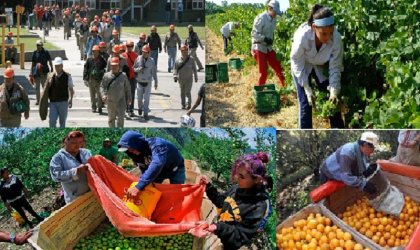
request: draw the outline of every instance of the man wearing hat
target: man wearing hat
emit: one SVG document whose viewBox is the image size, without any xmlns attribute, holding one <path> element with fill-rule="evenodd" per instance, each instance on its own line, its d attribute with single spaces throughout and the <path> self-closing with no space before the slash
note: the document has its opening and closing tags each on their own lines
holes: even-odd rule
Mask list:
<svg viewBox="0 0 420 250">
<path fill-rule="evenodd" d="M 224 46 L 225 54 L 229 54 L 225 52 L 228 52 L 229 41 L 231 41 L 231 36 L 234 32 L 233 33 L 234 29 L 236 29 L 240 28 L 240 23 L 238 22 L 228 22 L 222 26 L 220 30 L 220 33 L 221 31 L 224 42 Z"/>
<path fill-rule="evenodd" d="M 48 66 L 49 63 L 51 70 L 52 71 L 53 71 L 53 67 L 51 57 L 48 51 L 43 48 L 43 43 L 41 40 L 37 40 L 36 44 L 37 48 L 34 52 L 32 58 L 31 72 L 29 76 L 34 78 L 35 82 L 36 96 L 36 105 L 38 105 L 40 100 L 41 85 L 43 89 L 47 78 L 47 75 L 50 70 Z"/>
<path fill-rule="evenodd" d="M 113 57 L 118 57 L 120 66 L 119 69 L 121 72 L 125 72 L 127 76 L 128 69 L 128 65 L 127 60 L 120 54 L 121 50 L 120 45 L 114 45 L 113 49 L 112 47 L 112 52 L 111 56 L 109 56 L 107 63 L 106 72 L 112 71 L 111 70 L 111 61 Z"/>
<path fill-rule="evenodd" d="M 150 57 L 150 49 L 149 45 L 144 45 L 142 49 L 142 54 L 136 60 L 133 66 L 134 72 L 136 73 L 138 102 L 138 113 L 141 117 L 142 113 L 146 122 L 148 119 L 150 95 L 152 86 L 152 81 L 154 81 L 154 86 L 156 90 L 158 86 L 157 71 L 156 66 L 152 57 Z"/>
<path fill-rule="evenodd" d="M 29 118 L 29 99 L 25 90 L 20 84 L 14 81 L 14 69 L 10 68 L 5 69 L 3 74 L 5 82 L 0 85 L 0 127 L 19 127 L 21 124 L 21 118 L 22 114 L 19 112 L 14 112 L 11 104 L 22 99 L 26 105 L 27 109 L 24 113 L 25 120 Z"/>
<path fill-rule="evenodd" d="M 124 53 L 122 53 L 122 56 L 126 59 L 129 71 L 127 76 L 129 80 L 131 88 L 131 99 L 133 100 L 130 106 L 127 106 L 127 112 L 130 117 L 134 117 L 134 107 L 135 93 L 137 85 L 137 82 L 134 70 L 134 64 L 137 58 L 138 58 L 138 54 L 133 51 L 134 47 L 134 43 L 131 39 L 126 42 L 127 51 Z"/>
<path fill-rule="evenodd" d="M 46 85 L 41 98 L 40 105 L 40 109 L 39 109 L 41 120 L 45 120 L 48 112 L 48 106 L 50 110 L 49 113 L 49 127 L 55 128 L 58 118 L 59 120 L 60 128 L 64 128 L 66 124 L 68 109 L 72 107 L 72 103 L 74 92 L 74 86 L 71 75 L 63 70 L 63 59 L 60 57 L 56 57 L 53 62 L 55 71 L 48 74 Z"/>
<path fill-rule="evenodd" d="M 204 69 L 201 62 L 198 57 L 196 53 L 196 51 L 198 47 L 199 44 L 202 50 L 203 49 L 204 49 L 202 44 L 196 32 L 194 32 L 193 28 L 192 24 L 188 25 L 189 34 L 187 39 L 185 40 L 185 44 L 187 44 L 189 49 L 189 55 L 195 58 L 196 63 L 198 67 L 198 71 L 200 71 L 203 69 Z"/>
<path fill-rule="evenodd" d="M 101 83 L 101 92 L 102 100 L 107 103 L 108 115 L 108 124 L 111 128 L 115 127 L 115 120 L 117 120 L 117 127 L 124 127 L 124 122 L 126 106 L 131 104 L 131 95 L 130 84 L 126 75 L 120 71 L 120 57 L 112 57 L 110 64 L 111 68 L 111 71 L 106 73 L 105 74 Z"/>
<path fill-rule="evenodd" d="M 89 30 L 88 19 L 86 18 L 84 18 L 79 28 L 79 47 L 81 58 L 82 61 L 84 58 L 86 42 L 89 36 Z"/>
<path fill-rule="evenodd" d="M 104 23 L 103 21 L 102 30 L 102 35 L 103 41 L 108 45 L 112 38 L 112 33 L 114 29 L 114 27 L 111 21 L 111 18 L 108 17 Z"/>
<path fill-rule="evenodd" d="M 17 49 L 13 46 L 14 44 L 13 33 L 11 32 L 10 31 L 4 41 L 6 49 L 5 52 L 5 59 L 6 61 L 10 60 L 14 65 L 15 62 L 15 56 L 17 52 Z"/>
<path fill-rule="evenodd" d="M 116 164 L 117 164 L 118 156 L 118 148 L 115 146 L 113 146 L 111 140 L 108 138 L 106 138 L 103 142 L 103 147 L 100 149 L 99 154 L 103 156 L 107 159 L 111 161 Z"/>
<path fill-rule="evenodd" d="M 191 92 L 193 81 L 193 76 L 196 83 L 198 80 L 197 73 L 196 62 L 195 58 L 189 55 L 188 54 L 188 47 L 185 45 L 181 45 L 181 56 L 175 63 L 173 76 L 175 82 L 179 82 L 181 93 L 181 99 L 182 109 L 187 109 L 188 111 L 191 107 L 192 100 L 191 96 Z"/>
<path fill-rule="evenodd" d="M 262 85 L 266 84 L 267 76 L 268 64 L 272 67 L 280 81 L 281 85 L 284 86 L 285 79 L 281 65 L 281 63 L 277 60 L 275 51 L 272 48 L 274 36 L 274 32 L 276 28 L 276 16 L 281 14 L 278 0 L 270 0 L 267 5 L 267 11 L 258 15 L 254 20 L 253 26 L 251 34 L 252 38 L 252 54 L 256 61 L 258 66 L 259 74 L 258 85 Z"/>
<path fill-rule="evenodd" d="M 96 112 L 98 108 L 99 114 L 102 114 L 102 100 L 100 92 L 100 85 L 105 72 L 107 62 L 100 55 L 100 49 L 98 45 L 94 45 L 92 49 L 93 57 L 88 58 L 84 66 L 83 79 L 88 84 L 89 88 L 91 103 L 92 112 Z"/>
<path fill-rule="evenodd" d="M 71 20 L 70 13 L 67 9 L 66 11 L 64 11 L 63 21 L 64 33 L 64 39 L 70 40 L 69 39 L 70 36 L 71 38 L 71 29 L 70 24 L 71 26 Z"/>
<path fill-rule="evenodd" d="M 81 18 L 79 14 L 76 14 L 76 15 L 73 26 L 74 26 L 76 41 L 78 47 L 80 48 L 80 27 L 83 23 L 83 19 Z"/>
<path fill-rule="evenodd" d="M 120 39 L 119 38 L 119 34 L 117 30 L 115 29 L 113 30 L 112 31 L 112 39 L 108 44 L 108 53 L 111 54 L 112 52 L 113 47 L 116 45 L 120 45 L 122 43 Z"/>
<path fill-rule="evenodd" d="M 139 192 L 143 190 L 149 184 L 153 182 L 162 183 L 165 179 L 169 179 L 171 184 L 183 184 L 185 181 L 185 171 L 184 160 L 178 149 L 171 143 L 161 138 L 157 137 L 146 138 L 141 134 L 135 131 L 127 131 L 122 136 L 118 144 L 119 152 L 125 152 L 141 170 L 142 174 L 136 186 L 128 189 L 127 194 L 128 198 L 137 199 Z"/>
<path fill-rule="evenodd" d="M 336 180 L 344 182 L 348 186 L 356 187 L 365 192 L 372 194 L 377 191 L 377 187 L 372 183 L 367 181 L 366 177 L 370 176 L 376 169 L 376 163 L 372 164 L 369 164 L 369 157 L 374 153 L 375 147 L 378 147 L 379 143 L 379 138 L 374 132 L 364 132 L 358 141 L 348 143 L 342 146 L 329 156 L 327 158 L 320 167 L 320 174 L 321 182 L 325 182 L 328 180 Z"/>
<path fill-rule="evenodd" d="M 177 51 L 177 47 L 179 50 L 181 47 L 181 40 L 177 33 L 175 31 L 175 25 L 171 24 L 169 27 L 169 32 L 167 33 L 166 34 L 163 47 L 164 47 L 165 54 L 167 51 L 168 57 L 168 72 L 170 73 L 172 70 L 174 66 L 176 58 Z"/>
<path fill-rule="evenodd" d="M 160 36 L 157 32 L 157 28 L 154 24 L 151 28 L 151 32 L 149 36 L 147 37 L 146 42 L 150 47 L 151 50 L 150 55 L 154 60 L 156 67 L 157 67 L 158 56 L 159 55 L 157 54 L 162 52 L 162 45 Z"/>
<path fill-rule="evenodd" d="M 86 42 L 85 55 L 85 59 L 92 57 L 92 49 L 94 45 L 99 45 L 99 44 L 102 40 L 102 39 L 98 34 L 98 29 L 96 26 L 92 26 L 91 29 L 91 37 L 90 35 Z"/>
<path fill-rule="evenodd" d="M 105 42 L 103 41 L 102 40 L 99 44 L 100 52 L 100 56 L 107 62 L 110 55 L 107 52 L 107 46 Z"/>
<path fill-rule="evenodd" d="M 142 48 L 147 44 L 146 40 L 147 36 L 146 33 L 143 32 L 139 34 L 139 40 L 136 45 L 134 51 L 139 55 L 143 54 L 142 53 Z"/>
</svg>

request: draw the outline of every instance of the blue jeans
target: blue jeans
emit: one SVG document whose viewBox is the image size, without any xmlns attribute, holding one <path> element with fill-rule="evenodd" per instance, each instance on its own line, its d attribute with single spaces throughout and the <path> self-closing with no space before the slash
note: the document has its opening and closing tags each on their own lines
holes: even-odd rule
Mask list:
<svg viewBox="0 0 420 250">
<path fill-rule="evenodd" d="M 168 71 L 174 70 L 173 69 L 173 68 L 175 64 L 176 57 L 177 51 L 177 47 L 169 47 L 167 48 L 168 58 Z"/>
<path fill-rule="evenodd" d="M 158 58 L 159 51 L 157 50 L 151 50 L 150 55 L 154 60 L 155 61 L 155 65 L 157 66 Z"/>
<path fill-rule="evenodd" d="M 60 102 L 50 102 L 49 105 L 49 127 L 54 128 L 56 127 L 57 119 L 59 119 L 60 127 L 60 128 L 64 128 L 65 127 L 68 111 L 68 101 L 64 101 Z"/>
<path fill-rule="evenodd" d="M 306 94 L 303 87 L 299 84 L 296 76 L 292 73 L 293 78 L 297 89 L 297 95 L 299 103 L 299 127 L 302 129 L 313 129 L 312 120 L 312 108 L 309 104 Z M 313 87 L 311 80 L 312 77 L 315 81 L 317 86 L 320 91 L 327 92 L 327 88 L 329 85 L 329 81 L 325 80 L 324 82 L 320 82 L 313 69 L 308 78 L 308 82 L 311 87 Z M 337 111 L 333 116 L 329 117 L 330 123 L 331 128 L 344 128 L 344 123 L 341 117 L 341 113 Z"/>
<path fill-rule="evenodd" d="M 149 111 L 149 109 L 150 95 L 152 86 L 152 82 L 149 82 L 146 87 L 144 87 L 139 83 L 137 83 L 137 90 L 138 106 L 139 110 L 141 110 L 143 111 L 145 116 L 147 116 Z M 144 103 L 143 101 L 144 98 Z"/>
</svg>

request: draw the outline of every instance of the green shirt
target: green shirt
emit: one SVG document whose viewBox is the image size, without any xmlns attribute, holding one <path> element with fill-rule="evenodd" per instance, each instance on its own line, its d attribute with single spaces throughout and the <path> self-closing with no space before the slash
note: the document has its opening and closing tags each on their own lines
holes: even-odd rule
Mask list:
<svg viewBox="0 0 420 250">
<path fill-rule="evenodd" d="M 101 148 L 101 149 L 99 153 L 99 154 L 103 156 L 107 159 L 111 161 L 115 160 L 114 159 L 114 156 L 118 154 L 118 150 L 117 147 L 113 146 L 112 146 L 108 148 Z"/>
</svg>

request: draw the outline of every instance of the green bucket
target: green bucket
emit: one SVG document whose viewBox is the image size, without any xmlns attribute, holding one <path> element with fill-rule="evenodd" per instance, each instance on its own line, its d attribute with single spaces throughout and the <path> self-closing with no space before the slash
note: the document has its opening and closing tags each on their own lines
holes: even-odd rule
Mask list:
<svg viewBox="0 0 420 250">
<path fill-rule="evenodd" d="M 280 94 L 275 84 L 266 84 L 262 86 L 254 86 L 254 97 L 256 101 L 256 108 L 258 113 L 267 113 L 277 111 L 280 109 Z"/>
<path fill-rule="evenodd" d="M 219 63 L 217 67 L 218 69 L 218 82 L 221 83 L 225 83 L 229 82 L 228 67 L 228 63 Z"/>
<path fill-rule="evenodd" d="M 217 64 L 207 64 L 209 65 L 205 65 L 205 82 L 208 83 L 212 83 L 217 81 Z"/>
<path fill-rule="evenodd" d="M 242 68 L 242 60 L 239 58 L 232 58 L 230 59 L 229 60 L 229 64 L 230 68 L 237 70 L 243 69 Z"/>
</svg>

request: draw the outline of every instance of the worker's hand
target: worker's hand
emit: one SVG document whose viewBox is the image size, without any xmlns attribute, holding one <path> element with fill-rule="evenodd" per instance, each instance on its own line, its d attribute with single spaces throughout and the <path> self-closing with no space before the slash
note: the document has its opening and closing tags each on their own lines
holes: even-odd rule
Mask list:
<svg viewBox="0 0 420 250">
<path fill-rule="evenodd" d="M 271 46 L 273 44 L 273 40 L 267 37 L 266 38 L 265 36 L 264 41 L 268 46 Z"/>
<path fill-rule="evenodd" d="M 199 238 L 203 238 L 211 234 L 211 232 L 207 230 L 209 226 L 208 223 L 204 223 L 200 225 L 199 225 L 196 227 L 189 230 L 189 233 L 194 236 Z"/>
<path fill-rule="evenodd" d="M 68 103 L 68 108 L 71 109 L 72 107 L 72 100 L 69 100 Z"/>
<path fill-rule="evenodd" d="M 199 183 L 201 185 L 206 185 L 210 182 L 207 176 L 202 175 L 200 178 Z"/>
<path fill-rule="evenodd" d="M 81 164 L 77 169 L 77 174 L 85 174 L 88 170 L 88 165 L 86 164 Z"/>
<path fill-rule="evenodd" d="M 207 232 L 208 231 L 212 233 L 214 233 L 217 229 L 217 228 L 216 224 L 212 224 L 208 226 L 210 227 L 207 228 Z"/>
<path fill-rule="evenodd" d="M 29 117 L 29 112 L 25 112 L 24 114 L 24 118 L 27 120 Z"/>
<path fill-rule="evenodd" d="M 26 243 L 27 243 L 28 238 L 30 238 L 32 236 L 33 232 L 34 231 L 30 230 L 25 233 L 21 233 L 17 234 L 14 241 L 16 245 L 22 245 Z"/>
<path fill-rule="evenodd" d="M 191 116 L 192 110 L 192 108 L 188 110 L 186 114 L 189 116 Z"/>
<path fill-rule="evenodd" d="M 338 102 L 338 100 L 339 90 L 335 88 L 331 87 L 330 90 L 330 95 L 329 99 L 332 103 L 337 104 Z"/>
<path fill-rule="evenodd" d="M 195 78 L 195 83 L 199 82 L 198 81 L 198 78 Z"/>
<path fill-rule="evenodd" d="M 89 87 L 89 82 L 88 81 L 84 81 L 84 85 L 87 87 Z"/>
<path fill-rule="evenodd" d="M 102 98 L 102 101 L 105 102 L 107 101 L 107 96 L 105 94 Z"/>
<path fill-rule="evenodd" d="M 157 90 L 158 88 L 158 84 L 156 82 L 154 85 L 154 89 Z"/>
<path fill-rule="evenodd" d="M 377 167 L 377 163 L 373 163 L 371 164 L 370 164 L 368 168 L 363 172 L 363 176 L 367 178 L 368 177 L 370 176 L 376 171 Z"/>
<path fill-rule="evenodd" d="M 374 194 L 378 191 L 376 185 L 371 182 L 367 182 L 363 190 L 365 192 L 369 194 Z"/>
<path fill-rule="evenodd" d="M 13 210 L 9 203 L 5 203 L 6 205 L 7 210 L 11 213 L 13 212 Z"/>
<path fill-rule="evenodd" d="M 138 190 L 135 186 L 130 188 L 127 191 L 127 197 L 130 201 L 130 199 L 134 201 L 134 202 L 138 200 L 139 197 L 138 196 L 140 192 L 139 188 Z"/>
</svg>

